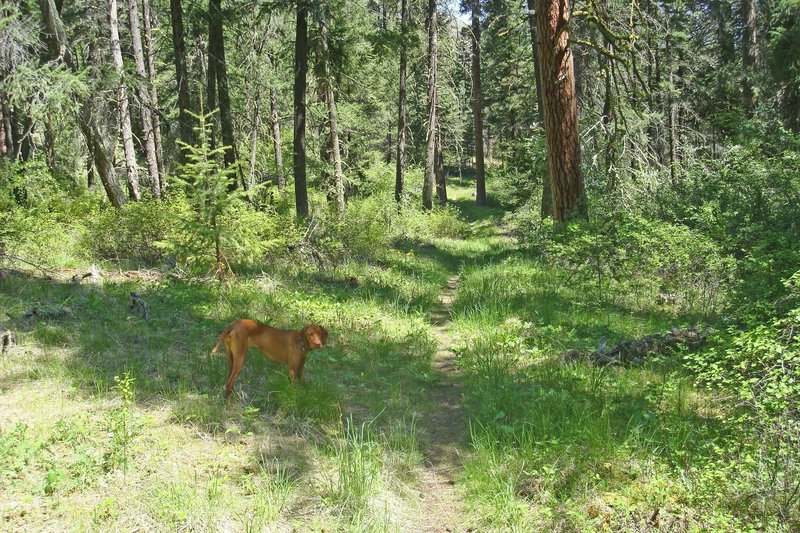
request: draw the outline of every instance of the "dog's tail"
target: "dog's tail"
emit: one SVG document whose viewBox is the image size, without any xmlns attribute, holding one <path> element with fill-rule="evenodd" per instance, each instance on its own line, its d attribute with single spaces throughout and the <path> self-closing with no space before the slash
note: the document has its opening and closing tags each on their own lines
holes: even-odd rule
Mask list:
<svg viewBox="0 0 800 533">
<path fill-rule="evenodd" d="M 211 358 L 215 356 L 223 342 L 225 338 L 230 332 L 232 329 L 232 325 L 230 325 L 222 332 L 216 344 L 212 350 L 210 354 Z"/>
</svg>

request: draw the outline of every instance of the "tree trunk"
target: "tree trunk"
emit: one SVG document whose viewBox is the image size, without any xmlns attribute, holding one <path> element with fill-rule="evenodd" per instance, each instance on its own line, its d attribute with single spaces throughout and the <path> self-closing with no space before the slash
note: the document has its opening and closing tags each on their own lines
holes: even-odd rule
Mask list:
<svg viewBox="0 0 800 533">
<path fill-rule="evenodd" d="M 285 176 L 283 166 L 282 153 L 282 149 L 277 93 L 274 87 L 270 89 L 271 121 L 272 133 L 273 141 L 277 183 L 279 190 L 284 190 L 286 185 L 285 182 Z"/>
<path fill-rule="evenodd" d="M 612 191 L 616 189 L 616 172 L 615 168 L 616 160 L 615 146 L 614 145 L 616 129 L 616 124 L 615 107 L 613 87 L 613 63 L 609 55 L 613 53 L 613 47 L 611 41 L 604 37 L 604 48 L 608 52 L 609 56 L 604 56 L 598 53 L 598 61 L 603 65 L 604 87 L 604 95 L 603 108 L 601 118 L 604 136 L 604 164 L 607 175 L 607 181 L 606 186 L 607 190 Z"/>
<path fill-rule="evenodd" d="M 218 110 L 217 97 L 217 82 L 216 67 L 217 63 L 212 57 L 210 46 L 212 39 L 210 25 L 209 23 L 209 49 L 207 50 L 206 89 L 206 100 L 207 108 L 205 113 L 209 114 Z M 219 125 L 219 115 L 211 115 L 209 121 L 209 138 L 208 136 L 209 145 L 212 150 L 216 148 L 216 142 L 218 137 Z"/>
<path fill-rule="evenodd" d="M 483 123 L 482 110 L 482 99 L 480 57 L 480 0 L 472 0 L 472 81 L 475 146 L 476 174 L 476 204 L 482 206 L 487 204 L 485 180 Z"/>
<path fill-rule="evenodd" d="M 555 220 L 562 222 L 576 217 L 587 218 L 588 212 L 580 166 L 580 153 L 573 59 L 569 46 L 569 0 L 538 0 L 536 15 L 537 33 L 540 39 L 538 49 L 540 64 L 545 128 L 553 196 L 553 212 Z"/>
<path fill-rule="evenodd" d="M 33 134 L 34 122 L 32 118 L 28 115 L 24 115 L 23 120 L 23 130 L 20 138 L 18 159 L 23 162 L 27 162 L 32 154 L 34 149 L 34 146 L 32 138 Z"/>
<path fill-rule="evenodd" d="M 427 144 L 427 153 L 422 198 L 424 209 L 432 209 L 432 197 L 436 179 L 435 171 L 436 161 L 436 133 L 438 128 L 437 93 L 437 0 L 428 0 L 428 11 L 427 15 L 428 29 L 428 46 L 429 68 Z"/>
<path fill-rule="evenodd" d="M 149 89 L 152 120 L 152 125 L 156 154 L 157 164 L 160 180 L 160 190 L 163 195 L 166 189 L 166 179 L 164 165 L 163 147 L 160 126 L 160 112 L 158 102 L 158 95 L 156 83 L 155 56 L 155 43 L 153 39 L 152 24 L 153 18 L 150 6 L 150 0 L 142 0 L 143 8 L 144 31 L 145 47 L 145 54 L 147 65 L 147 82 Z"/>
<path fill-rule="evenodd" d="M 170 0 L 170 10 L 175 69 L 176 70 L 177 100 L 179 112 L 179 140 L 187 145 L 194 145 L 193 118 L 189 115 L 190 105 L 186 59 L 186 51 L 184 38 L 183 19 L 181 0 Z M 177 160 L 181 164 L 185 162 L 185 153 L 183 148 L 178 148 Z"/>
<path fill-rule="evenodd" d="M 447 199 L 446 178 L 444 170 L 444 162 L 441 138 L 441 128 L 437 128 L 436 137 L 436 161 L 435 165 L 436 183 L 437 195 L 439 204 L 443 206 L 447 204 Z"/>
<path fill-rule="evenodd" d="M 105 136 L 100 131 L 91 113 L 89 105 L 84 104 L 80 111 L 81 118 L 79 125 L 86 140 L 90 155 L 108 197 L 112 205 L 118 208 L 125 204 L 125 197 L 117 182 L 113 164 L 109 156 L 111 152 L 104 142 Z"/>
<path fill-rule="evenodd" d="M 14 135 L 12 125 L 10 108 L 9 107 L 7 101 L 0 101 L 0 107 L 2 108 L 3 120 L 3 127 L 5 140 L 4 149 L 7 158 L 11 161 L 15 160 L 14 145 Z"/>
<path fill-rule="evenodd" d="M 138 181 L 138 168 L 136 160 L 128 98 L 124 72 L 124 68 L 120 45 L 118 22 L 117 0 L 109 0 L 109 17 L 112 55 L 115 68 L 118 78 L 118 100 L 120 129 L 122 134 L 129 193 L 132 199 L 136 201 L 141 200 Z"/>
<path fill-rule="evenodd" d="M 248 178 L 246 184 L 246 189 L 248 192 L 248 198 L 252 201 L 252 194 L 251 192 L 255 186 L 256 178 L 256 168 L 258 132 L 260 120 L 259 113 L 259 94 L 256 92 L 253 103 L 253 114 L 250 144 L 249 169 Z"/>
<path fill-rule="evenodd" d="M 756 103 L 756 98 L 753 89 L 753 84 L 752 77 L 759 60 L 758 53 L 756 5 L 755 0 L 741 0 L 741 15 L 743 23 L 742 52 L 742 60 L 744 75 L 742 80 L 743 94 L 743 100 L 745 111 L 748 117 L 752 117 L 754 108 Z"/>
<path fill-rule="evenodd" d="M 8 151 L 6 143 L 6 132 L 7 128 L 5 119 L 4 108 L 4 95 L 0 92 L 0 166 L 4 163 Z"/>
<path fill-rule="evenodd" d="M 294 94 L 294 144 L 293 148 L 294 156 L 293 166 L 295 186 L 296 212 L 299 217 L 308 217 L 308 198 L 306 180 L 306 158 L 305 135 L 306 109 L 305 102 L 306 98 L 307 50 L 307 21 L 308 7 L 304 4 L 304 0 L 298 0 L 296 16 L 295 65 Z"/>
<path fill-rule="evenodd" d="M 667 138 L 667 153 L 670 177 L 670 181 L 674 186 L 676 182 L 675 175 L 676 144 L 677 130 L 676 107 L 673 94 L 675 90 L 674 60 L 670 52 L 672 51 L 672 34 L 670 28 L 671 22 L 669 13 L 667 13 L 666 24 L 667 33 L 666 42 L 666 50 L 668 54 L 668 66 L 669 70 L 668 79 L 669 85 L 668 85 L 666 106 Z"/>
<path fill-rule="evenodd" d="M 537 105 L 538 120 L 543 124 L 543 118 L 544 108 L 542 96 L 541 73 L 541 68 L 537 51 L 538 43 L 535 15 L 535 4 L 536 0 L 527 0 L 529 29 L 531 38 Z M 546 154 L 545 156 L 542 180 L 541 217 L 543 219 L 553 216 L 553 210 L 551 184 L 551 179 L 549 173 L 549 160 Z"/>
<path fill-rule="evenodd" d="M 222 141 L 224 148 L 224 163 L 227 168 L 233 167 L 237 160 L 232 120 L 224 42 L 223 22 L 221 8 L 221 0 L 209 0 L 209 64 L 214 63 L 218 96 Z M 236 189 L 238 180 L 232 180 L 229 184 L 229 189 Z"/>
<path fill-rule="evenodd" d="M 487 163 L 491 166 L 493 163 L 493 156 L 494 138 L 491 133 L 490 126 L 491 125 L 487 124 L 485 129 L 486 143 L 486 151 L 485 158 Z"/>
<path fill-rule="evenodd" d="M 12 109 L 9 105 L 6 110 L 6 115 L 9 121 L 10 129 L 8 137 L 10 142 L 10 150 L 11 159 L 15 161 L 19 158 L 20 150 L 20 142 L 21 136 L 19 122 L 18 111 L 15 105 Z"/>
<path fill-rule="evenodd" d="M 270 90 L 270 113 L 273 143 L 274 147 L 277 183 L 279 190 L 285 190 L 285 177 L 283 168 L 281 138 L 277 92 L 274 86 Z M 278 69 L 273 55 L 270 51 L 269 58 L 274 72 Z"/>
<path fill-rule="evenodd" d="M 86 160 L 86 167 L 87 185 L 87 189 L 91 190 L 94 186 L 95 180 L 94 161 L 90 153 Z"/>
<path fill-rule="evenodd" d="M 346 210 L 344 190 L 344 180 L 338 128 L 338 114 L 336 108 L 333 87 L 333 75 L 330 68 L 327 26 L 322 19 L 320 23 L 320 33 L 322 42 L 325 98 L 328 108 L 328 114 L 330 146 L 334 168 L 333 179 L 333 192 L 338 216 L 343 219 Z"/>
<path fill-rule="evenodd" d="M 334 167 L 333 182 L 337 213 L 340 218 L 344 217 L 346 209 L 344 190 L 344 176 L 342 168 L 342 162 L 338 130 L 338 119 L 332 86 L 328 83 L 326 89 L 326 98 L 328 106 L 328 115 L 330 131 L 330 142 Z"/>
<path fill-rule="evenodd" d="M 409 15 L 409 0 L 401 0 L 401 35 L 400 66 L 398 116 L 398 122 L 396 170 L 395 197 L 397 203 L 401 201 L 404 190 L 405 167 L 406 151 L 406 137 L 407 97 L 407 59 L 408 37 Z"/>
<path fill-rule="evenodd" d="M 729 1 L 720 1 L 714 4 L 716 10 L 717 24 L 717 38 L 720 50 L 720 59 L 723 65 L 727 65 L 733 63 L 735 59 L 735 48 L 734 35 L 731 29 L 731 22 L 733 18 L 732 5 Z"/>
<path fill-rule="evenodd" d="M 46 163 L 49 171 L 52 173 L 56 173 L 56 153 L 55 149 L 56 137 L 56 133 L 54 129 L 52 121 L 47 118 L 44 123 L 44 147 Z"/>
<path fill-rule="evenodd" d="M 142 42 L 138 8 L 138 0 L 129 0 L 129 20 L 132 39 L 132 46 L 138 80 L 138 93 L 141 106 L 140 111 L 149 179 L 151 192 L 154 198 L 161 198 L 160 181 L 152 116 L 152 106 L 148 84 L 148 75 L 146 70 L 144 52 Z"/>
</svg>

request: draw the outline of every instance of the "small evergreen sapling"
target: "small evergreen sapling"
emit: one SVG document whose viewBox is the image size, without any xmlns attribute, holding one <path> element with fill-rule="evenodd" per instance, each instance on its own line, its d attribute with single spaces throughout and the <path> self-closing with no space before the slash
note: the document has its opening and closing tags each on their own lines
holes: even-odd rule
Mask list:
<svg viewBox="0 0 800 533">
<path fill-rule="evenodd" d="M 197 144 L 191 145 L 178 141 L 184 152 L 185 163 L 177 180 L 184 192 L 191 210 L 180 215 L 179 228 L 185 237 L 179 251 L 189 265 L 202 268 L 213 258 L 214 275 L 220 280 L 232 271 L 224 250 L 242 245 L 242 235 L 237 225 L 223 223 L 227 219 L 244 209 L 244 192 L 240 187 L 232 191 L 229 185 L 236 177 L 234 169 L 223 167 L 222 160 L 226 147 L 211 148 L 211 113 L 198 115 L 187 111 L 199 124 L 194 128 Z"/>
</svg>

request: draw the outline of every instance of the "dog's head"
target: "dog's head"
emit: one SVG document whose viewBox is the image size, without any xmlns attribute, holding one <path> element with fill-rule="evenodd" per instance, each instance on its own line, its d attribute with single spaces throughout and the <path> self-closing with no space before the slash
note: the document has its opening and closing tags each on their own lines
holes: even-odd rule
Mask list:
<svg viewBox="0 0 800 533">
<path fill-rule="evenodd" d="M 329 335 L 327 330 L 323 326 L 316 324 L 310 324 L 303 327 L 301 331 L 301 334 L 310 350 L 318 349 L 325 345 Z"/>
</svg>

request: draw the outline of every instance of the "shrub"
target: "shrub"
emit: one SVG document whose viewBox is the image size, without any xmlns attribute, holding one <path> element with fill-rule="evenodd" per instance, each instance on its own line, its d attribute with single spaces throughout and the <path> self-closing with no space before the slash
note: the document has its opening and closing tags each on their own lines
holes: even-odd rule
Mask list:
<svg viewBox="0 0 800 533">
<path fill-rule="evenodd" d="M 162 260 L 165 252 L 163 244 L 172 237 L 176 228 L 175 216 L 186 212 L 189 208 L 183 199 L 174 199 L 167 201 L 130 202 L 118 209 L 108 208 L 99 211 L 87 221 L 87 230 L 82 243 L 94 258 L 121 262 L 140 263 L 152 265 Z"/>
<path fill-rule="evenodd" d="M 755 140 L 751 145 L 729 147 L 715 160 L 690 160 L 682 179 L 676 184 L 663 186 L 652 194 L 652 211 L 658 217 L 676 220 L 713 240 L 727 253 L 738 258 L 737 277 L 740 281 L 736 291 L 737 306 L 763 318 L 769 315 L 769 306 L 762 303 L 774 301 L 782 291 L 781 280 L 791 275 L 800 261 L 800 241 L 796 238 L 800 231 L 800 176 L 796 171 L 800 150 L 797 137 L 777 128 L 749 137 Z"/>
<path fill-rule="evenodd" d="M 612 218 L 558 225 L 547 222 L 540 222 L 534 238 L 549 260 L 565 268 L 576 279 L 596 291 L 597 295 L 626 296 L 634 294 L 654 302 L 660 299 L 671 303 L 686 311 L 712 312 L 721 303 L 733 272 L 733 261 L 722 253 L 719 246 L 702 234 L 682 225 L 647 219 L 640 215 L 621 213 Z M 546 238 L 549 226 L 553 228 L 551 241 Z"/>
<path fill-rule="evenodd" d="M 735 393 L 739 401 L 751 406 L 755 412 L 775 417 L 785 415 L 797 419 L 800 414 L 800 337 L 796 333 L 800 328 L 800 270 L 783 283 L 788 292 L 783 298 L 784 302 L 791 302 L 789 309 L 779 314 L 766 323 L 754 322 L 732 327 L 718 336 L 713 346 L 702 353 L 686 356 L 689 364 L 704 382 L 718 386 Z"/>
<path fill-rule="evenodd" d="M 387 248 L 390 241 L 389 231 L 394 215 L 392 211 L 395 202 L 376 196 L 349 201 L 345 216 L 341 218 L 331 209 L 321 209 L 314 212 L 304 240 L 300 247 L 300 252 L 308 255 L 309 259 L 323 266 L 335 267 L 351 259 L 367 260 L 375 257 L 377 253 Z"/>
<path fill-rule="evenodd" d="M 393 225 L 395 239 L 404 239 L 426 241 L 437 238 L 457 238 L 465 236 L 468 226 L 461 218 L 458 209 L 451 205 L 443 206 L 436 205 L 428 212 L 418 207 L 403 203 L 399 215 Z"/>
</svg>

